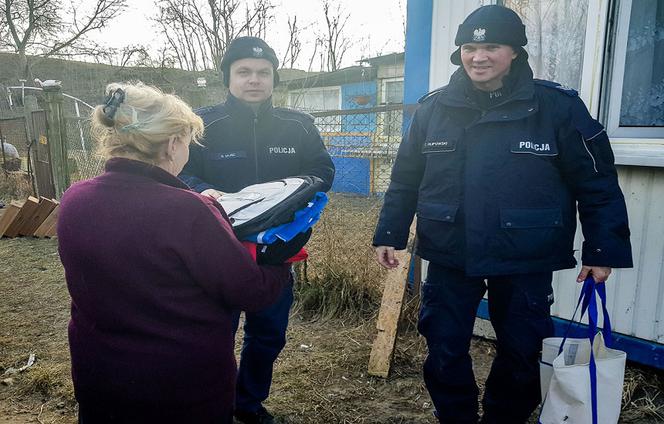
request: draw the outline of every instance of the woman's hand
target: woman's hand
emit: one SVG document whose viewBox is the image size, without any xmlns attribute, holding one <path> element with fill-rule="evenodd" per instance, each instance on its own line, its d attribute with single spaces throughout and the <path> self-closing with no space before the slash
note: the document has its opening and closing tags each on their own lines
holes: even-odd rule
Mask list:
<svg viewBox="0 0 664 424">
<path fill-rule="evenodd" d="M 213 189 L 207 189 L 200 193 L 201 194 L 212 198 L 215 200 L 219 201 L 219 199 L 226 193 Z"/>
</svg>

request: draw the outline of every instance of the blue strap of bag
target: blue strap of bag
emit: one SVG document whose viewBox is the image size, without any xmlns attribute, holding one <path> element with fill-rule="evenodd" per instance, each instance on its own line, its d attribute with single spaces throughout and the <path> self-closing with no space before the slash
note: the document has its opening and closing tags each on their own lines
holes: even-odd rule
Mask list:
<svg viewBox="0 0 664 424">
<path fill-rule="evenodd" d="M 600 296 L 603 312 L 604 324 L 602 330 L 606 346 L 610 348 L 613 344 L 613 339 L 611 325 L 606 303 L 606 288 L 605 283 L 595 283 L 593 277 L 589 276 L 584 282 L 575 310 L 564 334 L 563 339 L 559 348 L 558 354 L 562 353 L 564 345 L 568 337 L 572 326 L 580 324 L 580 323 L 588 308 L 590 299 L 594 297 L 594 292 Z M 574 320 L 580 306 L 581 308 L 581 313 L 579 321 Z M 596 333 L 596 329 L 593 331 Z"/>
<path fill-rule="evenodd" d="M 593 350 L 594 339 L 598 329 L 598 312 L 596 294 L 600 297 L 604 321 L 602 331 L 606 347 L 613 345 L 613 340 L 610 320 L 606 304 L 606 288 L 605 283 L 595 283 L 593 276 L 588 276 L 585 281 L 582 289 L 571 321 L 567 328 L 559 349 L 559 354 L 562 352 L 570 330 L 572 326 L 578 324 L 574 319 L 580 305 L 581 307 L 581 314 L 579 323 L 587 310 L 589 322 L 587 335 L 590 342 L 590 353 L 589 370 L 591 387 L 592 424 L 598 424 L 597 405 L 597 372 L 596 363 Z"/>
<path fill-rule="evenodd" d="M 591 388 L 592 424 L 598 424 L 597 409 L 597 374 L 596 365 L 593 348 L 594 340 L 597 330 L 597 323 L 598 317 L 597 302 L 595 294 L 595 283 L 592 281 L 593 290 L 591 292 L 588 309 L 588 318 L 589 322 L 588 329 L 588 336 L 590 343 L 590 352 L 589 369 Z"/>
</svg>

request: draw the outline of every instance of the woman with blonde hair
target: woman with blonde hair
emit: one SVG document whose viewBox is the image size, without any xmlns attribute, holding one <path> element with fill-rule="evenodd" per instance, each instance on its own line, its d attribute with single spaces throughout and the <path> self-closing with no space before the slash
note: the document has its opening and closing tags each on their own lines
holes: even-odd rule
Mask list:
<svg viewBox="0 0 664 424">
<path fill-rule="evenodd" d="M 176 177 L 188 160 L 189 145 L 203 134 L 202 120 L 179 98 L 142 84 L 112 84 L 107 87 L 107 101 L 94 110 L 91 129 L 107 159 L 103 175 L 72 185 L 62 197 L 58 227 L 59 250 L 72 300 L 69 336 L 75 396 L 79 403 L 79 422 L 84 423 L 228 423 L 232 422 L 236 368 L 233 350 L 232 309 L 255 310 L 265 307 L 277 298 L 289 273 L 289 266 L 258 266 L 234 236 L 228 217 L 215 201 L 192 191 Z"/>
</svg>

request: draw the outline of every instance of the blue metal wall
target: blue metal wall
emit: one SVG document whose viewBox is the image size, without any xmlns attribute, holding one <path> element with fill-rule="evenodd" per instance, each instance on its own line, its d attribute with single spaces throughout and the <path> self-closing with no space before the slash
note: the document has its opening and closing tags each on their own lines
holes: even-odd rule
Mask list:
<svg viewBox="0 0 664 424">
<path fill-rule="evenodd" d="M 342 115 L 341 130 L 340 135 L 332 137 L 330 141 L 331 146 L 329 150 L 336 168 L 336 175 L 331 191 L 369 195 L 371 186 L 371 164 L 369 158 L 346 157 L 345 147 L 354 148 L 371 145 L 371 133 L 376 131 L 376 116 L 374 112 L 365 114 Z M 377 98 L 377 85 L 375 80 L 370 81 L 341 85 L 342 109 L 347 110 L 368 108 L 375 107 Z M 358 100 L 363 103 L 368 97 L 368 102 L 364 104 L 358 104 Z"/>
</svg>

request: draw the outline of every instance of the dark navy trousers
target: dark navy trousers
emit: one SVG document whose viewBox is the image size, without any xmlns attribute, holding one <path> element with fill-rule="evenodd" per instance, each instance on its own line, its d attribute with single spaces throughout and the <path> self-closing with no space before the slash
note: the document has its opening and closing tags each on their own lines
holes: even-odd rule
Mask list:
<svg viewBox="0 0 664 424">
<path fill-rule="evenodd" d="M 478 392 L 469 351 L 477 309 L 482 298 L 488 289 L 489 315 L 497 337 L 497 353 L 485 386 L 482 423 L 518 424 L 525 423 L 540 401 L 538 360 L 542 339 L 553 334 L 550 306 L 553 301 L 551 272 L 491 277 L 468 277 L 461 271 L 430 263 L 427 278 L 423 285 L 418 330 L 426 339 L 429 352 L 424 364 L 424 379 L 441 423 L 477 423 L 479 419 L 478 408 Z"/>
<path fill-rule="evenodd" d="M 293 301 L 293 278 L 291 273 L 290 282 L 286 284 L 278 300 L 267 308 L 258 312 L 245 312 L 244 337 L 238 372 L 236 392 L 236 410 L 255 412 L 259 410 L 263 401 L 268 397 L 272 380 L 273 365 L 286 343 L 286 332 L 288 324 L 289 314 Z M 234 332 L 236 332 L 239 324 L 240 313 L 238 311 L 234 317 Z"/>
</svg>

